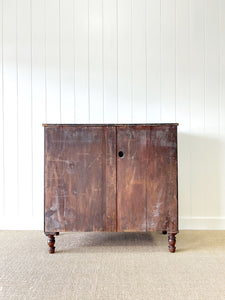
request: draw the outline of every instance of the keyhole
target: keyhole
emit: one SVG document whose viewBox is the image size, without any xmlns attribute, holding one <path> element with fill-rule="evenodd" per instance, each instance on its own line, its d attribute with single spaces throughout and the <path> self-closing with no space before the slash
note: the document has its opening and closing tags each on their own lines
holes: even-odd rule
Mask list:
<svg viewBox="0 0 225 300">
<path fill-rule="evenodd" d="M 122 158 L 124 155 L 123 151 L 119 151 L 118 155 L 120 155 L 118 156 Z"/>
</svg>

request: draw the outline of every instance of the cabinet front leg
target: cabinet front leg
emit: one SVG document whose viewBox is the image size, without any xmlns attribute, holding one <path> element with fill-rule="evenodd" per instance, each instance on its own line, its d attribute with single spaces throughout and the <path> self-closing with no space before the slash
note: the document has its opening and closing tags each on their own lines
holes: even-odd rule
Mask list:
<svg viewBox="0 0 225 300">
<path fill-rule="evenodd" d="M 55 239 L 54 234 L 46 233 L 45 233 L 47 237 L 47 243 L 49 247 L 48 250 L 50 254 L 53 254 L 55 252 L 55 248 L 54 243 L 55 245 Z"/>
<path fill-rule="evenodd" d="M 176 242 L 176 233 L 168 233 L 168 242 L 169 246 L 168 247 L 170 252 L 173 253 L 175 252 L 176 248 L 175 246 Z"/>
</svg>

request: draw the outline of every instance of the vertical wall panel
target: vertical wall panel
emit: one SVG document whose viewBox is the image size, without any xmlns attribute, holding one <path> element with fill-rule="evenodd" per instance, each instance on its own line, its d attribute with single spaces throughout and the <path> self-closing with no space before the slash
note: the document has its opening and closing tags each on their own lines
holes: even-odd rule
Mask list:
<svg viewBox="0 0 225 300">
<path fill-rule="evenodd" d="M 182 116 L 182 118 L 179 122 L 181 126 L 181 131 L 187 132 L 190 127 L 190 65 L 190 8 L 189 1 L 185 0 L 181 0 L 176 2 L 176 62 L 176 112 L 178 116 Z"/>
<path fill-rule="evenodd" d="M 221 148 L 222 157 L 221 160 L 221 166 L 225 166 L 225 35 L 224 31 L 225 25 L 225 17 L 224 19 L 225 11 L 225 1 L 221 0 L 220 0 L 219 5 L 219 48 L 220 46 L 219 53 L 219 108 L 219 120 L 220 126 L 219 133 Z M 220 173 L 220 177 L 218 180 L 220 184 L 220 191 L 219 200 L 218 200 L 220 204 L 220 215 L 218 216 L 225 216 L 225 184 L 224 186 L 225 179 L 225 175 L 224 168 L 221 168 L 219 175 Z"/>
<path fill-rule="evenodd" d="M 205 153 L 205 157 L 207 160 L 204 170 L 204 174 L 205 182 L 210 182 L 210 185 L 206 185 L 204 192 L 204 198 L 205 204 L 204 211 L 204 215 L 209 215 L 211 214 L 215 216 L 220 214 L 220 203 L 215 204 L 213 200 L 214 198 L 219 199 L 220 187 L 216 177 L 211 174 L 216 174 L 221 172 L 220 158 L 222 154 L 222 151 L 220 143 L 218 139 L 219 125 L 219 52 L 219 0 L 212 1 L 208 0 L 205 3 L 205 127 L 204 138 L 206 142 Z"/>
<path fill-rule="evenodd" d="M 113 0 L 104 0 L 103 3 L 103 82 L 104 112 L 104 122 L 109 123 L 117 123 L 117 93 L 118 89 L 117 82 L 117 29 L 117 24 L 118 10 L 117 1 Z"/>
<path fill-rule="evenodd" d="M 4 208 L 4 150 L 3 152 L 4 146 L 3 130 L 4 126 L 4 116 L 3 107 L 4 109 L 3 102 L 3 0 L 0 0 L 0 22 L 1 26 L 0 35 L 0 216 L 4 215 L 3 214 Z"/>
<path fill-rule="evenodd" d="M 132 46 L 132 60 L 133 64 L 132 69 L 132 88 L 133 110 L 133 122 L 146 122 L 146 82 L 147 76 L 146 59 L 146 0 L 133 0 L 132 5 Z"/>
<path fill-rule="evenodd" d="M 47 122 L 52 123 L 57 123 L 61 122 L 61 62 L 60 51 L 61 47 L 60 24 L 60 6 L 61 0 L 47 0 L 46 3 L 46 65 L 46 73 L 47 111 Z"/>
<path fill-rule="evenodd" d="M 103 21 L 102 6 L 102 0 L 93 0 L 89 2 L 89 63 L 90 97 L 90 122 L 95 123 L 103 123 L 103 51 L 102 42 L 103 30 L 102 25 Z"/>
<path fill-rule="evenodd" d="M 208 0 L 205 3 L 206 6 L 205 11 L 205 128 L 208 134 L 213 134 L 213 135 L 218 133 L 219 125 L 218 111 L 219 107 L 219 44 L 219 0 L 212 1 Z"/>
<path fill-rule="evenodd" d="M 46 0 L 33 1 L 31 9 L 32 25 L 32 38 L 31 42 L 32 50 L 32 126 L 33 130 L 32 134 L 33 150 L 33 218 L 36 227 L 43 229 L 43 224 L 42 220 L 43 216 L 43 187 L 44 179 L 43 181 L 44 149 L 43 144 L 44 134 L 44 130 L 41 125 L 46 122 L 46 93 L 45 53 L 45 15 L 46 13 L 45 8 Z"/>
<path fill-rule="evenodd" d="M 191 196 L 191 205 L 192 215 L 197 214 L 199 216 L 204 216 L 204 210 L 205 206 L 204 199 L 204 189 L 198 188 L 201 186 L 205 186 L 204 176 L 205 160 L 207 160 L 205 154 L 204 135 L 203 137 L 205 121 L 204 117 L 205 107 L 205 9 L 204 0 L 194 1 L 195 0 L 190 0 L 190 32 L 191 76 L 190 92 L 191 106 L 191 123 L 189 147 L 191 158 L 190 172 L 191 182 L 190 190 Z"/>
<path fill-rule="evenodd" d="M 18 133 L 18 198 L 18 214 L 26 216 L 32 214 L 32 187 L 33 183 L 32 178 L 32 134 L 32 121 L 31 114 L 32 102 L 31 69 L 31 4 L 30 0 L 23 0 L 19 2 L 17 10 L 17 45 L 18 85 L 18 125 L 17 129 Z"/>
<path fill-rule="evenodd" d="M 61 62 L 61 122 L 73 123 L 75 115 L 74 80 L 74 51 L 75 53 L 74 44 L 74 20 L 73 16 L 74 12 L 74 0 L 60 0 L 60 32 L 61 42 L 60 46 Z"/>
<path fill-rule="evenodd" d="M 17 107 L 17 65 L 17 4 L 16 0 L 3 0 L 3 57 L 4 61 L 3 66 L 3 74 L 4 78 L 3 83 L 4 97 L 3 101 L 4 105 L 4 173 L 5 182 L 4 180 L 5 188 L 4 186 L 5 194 L 4 213 L 8 218 L 12 218 L 16 216 L 18 212 L 18 162 L 17 157 L 18 153 L 17 126 L 18 114 Z"/>
<path fill-rule="evenodd" d="M 224 34 L 225 28 L 225 17 L 224 19 L 225 11 L 225 1 L 221 0 L 219 2 L 219 17 L 218 15 L 219 21 L 219 108 L 220 108 L 219 112 L 220 128 L 219 132 L 223 138 L 224 136 L 225 138 L 225 32 Z"/>
<path fill-rule="evenodd" d="M 147 66 L 146 65 L 147 70 L 147 122 L 157 122 L 161 121 L 161 18 L 161 1 L 155 0 L 146 1 L 146 34 Z"/>
<path fill-rule="evenodd" d="M 74 23 L 75 35 L 74 39 L 75 43 L 75 84 L 76 122 L 81 123 L 88 123 L 90 119 L 89 117 L 90 113 L 89 108 L 89 51 L 88 47 L 89 43 L 89 25 L 88 12 L 89 8 L 88 4 L 88 0 L 75 0 L 74 15 Z"/>
<path fill-rule="evenodd" d="M 194 1 L 195 0 L 190 0 L 190 41 L 191 63 L 191 84 L 190 88 L 191 98 L 191 122 L 192 132 L 197 131 L 195 132 L 203 133 L 204 125 L 204 115 L 205 107 L 204 109 L 205 97 L 205 11 L 204 0 Z"/>
<path fill-rule="evenodd" d="M 175 23 L 176 19 L 175 12 L 176 11 L 175 0 L 168 0 L 164 1 L 161 1 L 161 118 L 162 122 L 176 122 L 176 104 L 175 83 L 176 77 L 175 70 L 175 44 L 176 40 L 175 31 Z"/>
<path fill-rule="evenodd" d="M 179 213 L 183 216 L 191 216 L 190 195 L 190 151 L 189 144 L 190 142 L 188 134 L 190 127 L 190 8 L 189 1 L 182 0 L 180 1 L 176 1 L 176 113 L 179 124 L 178 130 L 179 134 L 178 144 L 179 168 L 179 199 L 180 197 Z"/>
<path fill-rule="evenodd" d="M 132 19 L 132 1 L 126 0 L 119 0 L 118 3 L 118 122 L 126 122 L 128 123 L 133 121 L 132 110 L 133 110 L 132 87 L 133 82 L 132 77 L 133 70 L 132 53 L 132 33 L 131 29 Z"/>
</svg>

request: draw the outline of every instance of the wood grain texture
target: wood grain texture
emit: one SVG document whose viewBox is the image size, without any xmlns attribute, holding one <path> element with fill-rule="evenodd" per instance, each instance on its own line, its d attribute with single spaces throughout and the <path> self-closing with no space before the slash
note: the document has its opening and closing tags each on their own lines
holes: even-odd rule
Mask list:
<svg viewBox="0 0 225 300">
<path fill-rule="evenodd" d="M 52 125 L 44 124 L 45 130 L 45 232 L 48 236 L 49 253 L 54 253 L 54 234 L 63 231 L 154 231 L 159 230 L 164 233 L 168 232 L 169 252 L 175 252 L 175 235 L 178 231 L 178 204 L 177 181 L 177 124 L 151 125 L 144 124 L 134 125 L 125 124 L 121 125 L 65 125 Z"/>
<path fill-rule="evenodd" d="M 116 167 L 115 169 L 116 163 L 116 128 L 114 127 L 104 127 L 105 140 L 106 148 L 106 173 L 105 171 L 106 177 L 106 196 L 105 194 L 106 200 L 106 231 L 116 231 L 116 206 L 117 208 L 116 201 Z"/>
<path fill-rule="evenodd" d="M 146 140 L 146 126 L 119 126 L 117 130 L 117 231 L 146 231 L 146 161 L 147 157 Z M 119 151 L 124 153 L 123 157 L 118 156 Z"/>
<path fill-rule="evenodd" d="M 163 125 L 96 125 L 45 125 L 45 232 L 64 231 L 140 231 L 157 230 L 178 233 L 177 186 L 177 124 Z"/>
<path fill-rule="evenodd" d="M 167 231 L 170 233 L 174 233 L 178 232 L 178 204 L 177 197 L 178 199 L 177 186 L 177 130 L 176 126 L 167 125 L 165 126 L 159 126 L 151 127 L 150 132 L 149 158 L 148 177 L 147 192 L 148 190 L 147 209 L 147 230 L 156 230 Z"/>
<path fill-rule="evenodd" d="M 73 126 L 63 127 L 45 127 L 45 134 L 46 141 L 45 150 L 45 157 L 46 161 L 45 168 L 45 231 L 115 231 L 116 227 L 116 218 L 115 171 L 112 167 L 115 163 L 114 153 L 115 141 L 115 128 L 111 127 L 108 131 L 103 127 L 92 127 L 91 130 L 87 127 L 71 127 Z"/>
</svg>

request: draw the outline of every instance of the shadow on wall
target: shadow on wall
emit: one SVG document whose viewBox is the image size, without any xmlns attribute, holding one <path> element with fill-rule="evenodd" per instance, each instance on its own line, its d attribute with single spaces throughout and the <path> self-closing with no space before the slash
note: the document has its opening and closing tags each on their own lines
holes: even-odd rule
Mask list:
<svg viewBox="0 0 225 300">
<path fill-rule="evenodd" d="M 225 203 L 224 199 L 225 193 L 225 149 L 223 140 L 221 136 L 216 136 L 192 134 L 188 134 L 183 132 L 179 132 L 178 137 L 178 154 L 179 188 L 179 213 L 182 224 L 182 218 L 193 219 L 197 219 L 194 221 L 201 223 L 205 229 L 212 229 L 212 222 L 220 224 L 220 219 L 223 223 L 222 217 L 225 217 Z M 194 228 L 191 223 L 189 228 Z"/>
</svg>

